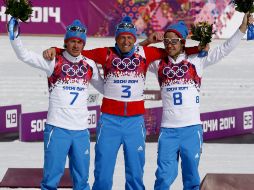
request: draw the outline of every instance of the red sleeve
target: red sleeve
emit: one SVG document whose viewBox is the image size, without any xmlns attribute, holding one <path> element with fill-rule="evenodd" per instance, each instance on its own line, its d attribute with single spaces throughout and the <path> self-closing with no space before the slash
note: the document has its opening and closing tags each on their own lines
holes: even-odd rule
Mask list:
<svg viewBox="0 0 254 190">
<path fill-rule="evenodd" d="M 54 47 L 52 48 L 55 48 L 56 54 L 60 54 L 65 50 L 60 48 Z"/>
<path fill-rule="evenodd" d="M 167 57 L 167 53 L 166 52 L 163 48 L 151 47 L 143 46 L 143 48 L 144 50 L 147 63 L 150 64 L 152 62 L 156 60 L 163 59 L 165 57 Z"/>
<path fill-rule="evenodd" d="M 188 55 L 196 54 L 200 52 L 199 51 L 198 46 L 193 46 L 195 47 L 185 47 L 185 53 Z"/>
<path fill-rule="evenodd" d="M 100 64 L 104 64 L 106 61 L 108 54 L 108 48 L 95 48 L 97 49 L 88 50 L 84 50 L 80 53 L 83 55 L 88 58 L 92 60 L 96 63 Z M 54 47 L 56 51 L 56 54 L 59 54 L 63 52 L 65 50 L 63 49 L 59 49 L 61 48 Z"/>
<path fill-rule="evenodd" d="M 104 47 L 106 48 L 98 48 L 90 50 L 84 50 L 80 53 L 83 55 L 88 58 L 93 60 L 96 63 L 101 64 L 105 64 L 106 60 L 107 60 L 108 52 L 109 51 L 108 48 Z"/>
</svg>

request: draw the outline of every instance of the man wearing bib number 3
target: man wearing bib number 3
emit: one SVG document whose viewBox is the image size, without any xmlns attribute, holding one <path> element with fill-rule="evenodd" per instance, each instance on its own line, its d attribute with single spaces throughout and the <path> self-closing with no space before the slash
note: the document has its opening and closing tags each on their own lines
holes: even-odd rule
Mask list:
<svg viewBox="0 0 254 190">
<path fill-rule="evenodd" d="M 145 80 L 148 67 L 150 63 L 156 60 L 161 59 L 167 55 L 164 49 L 152 47 L 142 47 L 135 44 L 137 38 L 136 29 L 130 17 L 126 15 L 116 27 L 115 34 L 115 38 L 116 42 L 114 47 L 97 48 L 92 50 L 85 50 L 81 53 L 101 65 L 104 72 L 104 96 L 102 101 L 101 112 L 102 112 L 96 133 L 97 139 L 95 147 L 95 168 L 94 173 L 95 179 L 92 190 L 112 190 L 114 169 L 119 149 L 121 145 L 123 146 L 125 165 L 125 176 L 126 180 L 125 185 L 125 190 L 144 190 L 145 188 L 143 181 L 145 158 L 145 144 L 146 132 L 143 115 L 145 111 L 143 92 L 145 84 Z M 44 57 L 50 59 L 61 52 L 62 50 L 52 48 L 44 51 Z M 197 48 L 190 48 L 191 51 L 199 52 Z"/>
<path fill-rule="evenodd" d="M 162 57 L 163 49 L 154 51 L 155 48 L 145 48 L 134 45 L 137 37 L 135 28 L 130 17 L 124 17 L 122 21 L 116 26 L 115 36 L 116 42 L 115 47 L 103 48 L 99 48 L 100 51 L 104 50 L 104 56 L 100 60 L 97 54 L 95 62 L 101 64 L 104 71 L 104 95 L 101 110 L 102 114 L 97 129 L 97 139 L 95 147 L 95 172 L 94 170 L 95 181 L 93 185 L 93 190 L 112 190 L 113 176 L 118 151 L 121 145 L 123 146 L 125 165 L 125 176 L 126 180 L 125 185 L 122 189 L 131 190 L 144 190 L 143 178 L 145 159 L 145 144 L 146 132 L 143 115 L 145 110 L 144 108 L 143 91 L 145 83 L 146 72 L 150 63 Z"/>
<path fill-rule="evenodd" d="M 218 62 L 227 55 L 239 44 L 247 29 L 248 21 L 246 13 L 241 25 L 234 35 L 221 45 L 214 49 L 209 51 L 207 57 L 198 57 L 198 54 L 187 56 L 183 51 L 185 44 L 186 37 L 188 36 L 188 29 L 182 20 L 177 23 L 169 26 L 164 34 L 164 43 L 165 49 L 168 53 L 168 57 L 159 61 L 154 62 L 149 69 L 157 75 L 161 90 L 163 109 L 161 127 L 158 143 L 158 153 L 156 178 L 154 190 L 168 190 L 178 174 L 178 166 L 179 156 L 181 157 L 181 161 L 183 185 L 184 190 L 200 190 L 200 179 L 198 169 L 199 162 L 201 154 L 201 148 L 203 141 L 203 135 L 200 117 L 199 102 L 199 94 L 203 69 Z M 253 17 L 249 16 L 249 23 L 253 23 Z"/>
<path fill-rule="evenodd" d="M 90 190 L 88 182 L 89 173 L 90 151 L 90 135 L 88 129 L 88 119 L 89 113 L 87 109 L 88 87 L 90 81 L 96 89 L 103 90 L 103 82 L 100 78 L 97 67 L 93 61 L 81 55 L 86 42 L 86 28 L 79 20 L 75 20 L 71 25 L 67 26 L 64 40 L 65 50 L 51 61 L 47 61 L 40 55 L 30 51 L 24 48 L 22 43 L 16 32 L 16 38 L 11 40 L 11 44 L 18 58 L 29 65 L 46 72 L 48 78 L 49 92 L 49 106 L 46 125 L 44 132 L 44 165 L 43 178 L 41 185 L 41 190 L 56 190 L 59 182 L 64 172 L 66 159 L 67 155 L 69 158 L 69 167 L 72 178 L 74 190 Z"/>
</svg>

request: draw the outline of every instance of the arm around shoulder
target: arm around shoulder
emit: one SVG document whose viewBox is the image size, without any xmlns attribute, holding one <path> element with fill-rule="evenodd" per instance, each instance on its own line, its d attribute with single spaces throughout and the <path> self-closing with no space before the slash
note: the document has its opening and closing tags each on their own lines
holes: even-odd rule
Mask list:
<svg viewBox="0 0 254 190">
<path fill-rule="evenodd" d="M 164 37 L 164 32 L 155 32 L 151 34 L 150 34 L 147 39 L 144 40 L 140 42 L 139 43 L 140 46 L 147 46 L 154 43 L 162 42 Z"/>
</svg>

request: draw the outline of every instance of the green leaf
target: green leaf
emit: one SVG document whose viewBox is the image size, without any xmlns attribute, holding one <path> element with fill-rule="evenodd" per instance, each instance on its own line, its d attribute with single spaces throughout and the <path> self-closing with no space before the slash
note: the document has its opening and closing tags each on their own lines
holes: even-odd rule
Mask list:
<svg viewBox="0 0 254 190">
<path fill-rule="evenodd" d="M 32 4 L 30 0 L 4 0 L 4 5 L 5 3 L 6 9 L 5 14 L 10 14 L 11 16 L 16 18 L 19 19 L 24 22 L 30 18 L 33 10 L 32 9 Z"/>
<path fill-rule="evenodd" d="M 207 22 L 200 22 L 195 25 L 191 25 L 191 30 L 192 34 L 191 39 L 197 41 L 199 41 L 201 46 L 206 46 L 206 44 L 210 43 L 212 38 L 213 33 L 214 34 L 212 25 Z"/>
<path fill-rule="evenodd" d="M 233 0 L 233 4 L 235 5 L 235 10 L 239 11 L 240 12 L 246 13 L 248 12 L 253 13 L 254 11 L 254 0 Z"/>
</svg>

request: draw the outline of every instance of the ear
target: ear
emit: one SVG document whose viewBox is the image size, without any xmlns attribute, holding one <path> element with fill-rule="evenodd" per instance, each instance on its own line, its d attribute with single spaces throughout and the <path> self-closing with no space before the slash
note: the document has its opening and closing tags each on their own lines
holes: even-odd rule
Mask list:
<svg viewBox="0 0 254 190">
<path fill-rule="evenodd" d="M 181 52 L 183 52 L 185 48 L 185 43 L 181 43 Z"/>
</svg>

